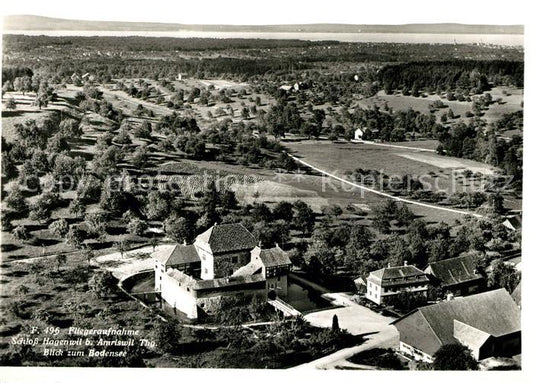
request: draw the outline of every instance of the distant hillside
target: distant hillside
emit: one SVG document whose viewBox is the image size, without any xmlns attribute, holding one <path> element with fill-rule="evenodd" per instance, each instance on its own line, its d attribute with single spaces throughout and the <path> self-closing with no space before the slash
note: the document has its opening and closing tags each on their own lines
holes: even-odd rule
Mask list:
<svg viewBox="0 0 533 383">
<path fill-rule="evenodd" d="M 181 30 L 198 31 L 243 32 L 274 32 L 349 33 L 435 33 L 468 34 L 524 34 L 524 25 L 477 25 L 448 23 L 444 24 L 415 24 L 393 25 L 367 25 L 333 24 L 266 25 L 196 25 L 167 23 L 135 22 L 91 21 L 61 19 L 28 15 L 12 15 L 4 17 L 4 30 L 15 31 L 63 30 L 71 31 L 148 31 L 169 32 Z"/>
</svg>

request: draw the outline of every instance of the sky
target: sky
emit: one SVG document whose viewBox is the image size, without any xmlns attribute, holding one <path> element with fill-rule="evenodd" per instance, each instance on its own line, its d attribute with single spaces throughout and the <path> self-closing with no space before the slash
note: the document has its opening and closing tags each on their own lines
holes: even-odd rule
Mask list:
<svg viewBox="0 0 533 383">
<path fill-rule="evenodd" d="M 60 18 L 111 21 L 136 21 L 165 22 L 191 24 L 231 24 L 250 25 L 273 24 L 326 23 L 367 24 L 394 24 L 451 22 L 477 24 L 526 24 L 526 0 L 371 0 L 310 0 L 306 1 L 298 0 L 173 0 L 126 1 L 96 0 L 84 2 L 72 0 L 2 0 L 1 12 L 3 15 L 16 14 L 28 14 Z"/>
</svg>

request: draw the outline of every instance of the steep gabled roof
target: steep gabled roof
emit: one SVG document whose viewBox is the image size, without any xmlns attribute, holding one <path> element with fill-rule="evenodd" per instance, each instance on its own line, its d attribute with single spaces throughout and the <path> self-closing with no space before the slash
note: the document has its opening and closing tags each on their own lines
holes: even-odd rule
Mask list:
<svg viewBox="0 0 533 383">
<path fill-rule="evenodd" d="M 476 328 L 454 319 L 454 337 L 463 344 L 468 346 L 472 350 L 476 350 L 480 348 L 489 339 L 491 335 L 487 333 Z"/>
<path fill-rule="evenodd" d="M 440 280 L 444 286 L 454 285 L 483 278 L 480 274 L 476 272 L 476 255 L 467 255 L 430 263 L 426 272 L 430 269 L 430 273 Z"/>
<path fill-rule="evenodd" d="M 431 355 L 443 344 L 455 343 L 457 341 L 454 335 L 454 320 L 479 330 L 467 336 L 478 336 L 484 333 L 497 337 L 517 332 L 521 330 L 521 320 L 519 308 L 504 288 L 474 295 L 419 308 L 393 322 L 400 332 L 400 339 L 408 339 L 413 343 L 408 343 Z M 426 338 L 434 336 L 438 341 L 428 342 Z"/>
<path fill-rule="evenodd" d="M 268 249 L 260 249 L 259 256 L 265 267 L 286 266 L 291 265 L 292 263 L 289 258 L 287 254 L 280 248 L 278 246 Z"/>
<path fill-rule="evenodd" d="M 219 254 L 238 251 L 249 250 L 253 249 L 258 244 L 256 239 L 241 223 L 233 223 L 231 224 L 223 224 L 215 225 L 196 237 L 196 241 L 204 242 L 209 245 L 213 254 Z"/>
<path fill-rule="evenodd" d="M 157 251 L 152 254 L 152 257 L 160 261 L 163 265 L 168 266 L 172 266 L 197 262 L 201 262 L 194 245 L 185 245 L 177 244 L 171 251 L 167 250 Z"/>
</svg>

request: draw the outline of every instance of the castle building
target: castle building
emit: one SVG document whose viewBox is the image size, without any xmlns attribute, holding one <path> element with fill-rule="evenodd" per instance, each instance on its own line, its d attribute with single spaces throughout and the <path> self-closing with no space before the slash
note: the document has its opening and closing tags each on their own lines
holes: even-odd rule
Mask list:
<svg viewBox="0 0 533 383">
<path fill-rule="evenodd" d="M 270 249 L 262 249 L 253 235 L 242 224 L 221 224 L 213 226 L 197 236 L 193 244 L 189 245 L 178 244 L 169 251 L 154 252 L 155 289 L 169 305 L 184 313 L 191 319 L 196 319 L 199 315 L 212 313 L 222 298 L 229 296 L 257 296 L 272 299 L 287 296 L 287 277 L 292 263 L 285 252 L 277 246 Z"/>
</svg>

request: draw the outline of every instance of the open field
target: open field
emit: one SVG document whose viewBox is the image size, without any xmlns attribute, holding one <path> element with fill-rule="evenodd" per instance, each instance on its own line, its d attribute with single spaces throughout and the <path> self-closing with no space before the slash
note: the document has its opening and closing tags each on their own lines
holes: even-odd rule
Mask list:
<svg viewBox="0 0 533 383">
<path fill-rule="evenodd" d="M 481 173 L 487 175 L 494 174 L 494 168 L 478 162 L 469 160 L 443 156 L 438 156 L 426 153 L 394 153 L 394 155 L 411 160 L 424 163 L 433 166 L 444 169 L 452 169 L 458 171 L 465 170 L 467 169 L 475 173 Z"/>
<path fill-rule="evenodd" d="M 417 153 L 409 149 L 404 149 L 381 147 L 371 145 L 344 143 L 334 143 L 323 141 L 305 141 L 296 143 L 286 143 L 287 147 L 298 157 L 321 169 L 345 179 L 352 180 L 349 173 L 358 168 L 376 170 L 397 178 L 408 175 L 424 176 L 420 179 L 432 190 L 442 191 L 446 193 L 480 190 L 482 180 L 478 178 L 464 179 L 461 171 L 468 168 L 474 171 L 481 170 L 486 173 L 492 172 L 491 167 L 472 161 L 455 158 L 443 157 L 430 153 Z M 449 211 L 437 210 L 422 206 L 412 206 L 413 212 L 431 222 L 438 222 L 442 221 L 452 224 L 463 215 Z M 370 205 L 374 204 L 368 198 L 380 200 L 386 198 L 354 188 L 360 195 L 362 200 Z M 514 209 L 521 201 L 509 196 L 505 202 L 508 207 Z"/>
<path fill-rule="evenodd" d="M 381 146 L 323 141 L 305 141 L 297 143 L 287 143 L 286 146 L 296 155 L 312 163 L 340 176 L 358 169 L 370 169 L 381 171 L 385 174 L 391 176 L 416 175 L 420 176 L 425 175 L 427 180 L 432 186 L 432 190 L 440 189 L 449 193 L 456 186 L 454 180 L 454 170 L 462 170 L 469 169 L 475 172 L 481 169 L 485 174 L 494 171 L 490 166 L 473 161 L 456 158 L 450 158 L 427 152 L 418 153 L 411 150 Z"/>
<path fill-rule="evenodd" d="M 245 83 L 237 83 L 232 81 L 224 80 L 200 80 L 199 82 L 204 85 L 207 86 L 213 85 L 216 89 L 221 89 L 234 88 L 238 89 L 249 86 Z"/>
<path fill-rule="evenodd" d="M 452 121 L 462 121 L 467 123 L 466 112 L 472 111 L 472 103 L 465 101 L 450 101 L 436 94 L 429 95 L 426 97 L 419 97 L 405 96 L 401 94 L 387 95 L 383 91 L 379 91 L 375 96 L 363 99 L 356 102 L 359 106 L 370 107 L 377 105 L 382 108 L 387 105 L 394 110 L 406 110 L 410 108 L 425 114 L 430 114 L 429 104 L 437 100 L 441 100 L 447 107 L 439 110 L 435 112 L 437 120 L 451 108 L 456 116 L 460 116 Z M 495 87 L 487 92 L 492 95 L 493 100 L 500 98 L 502 99 L 500 103 L 494 102 L 484 113 L 482 117 L 489 123 L 495 122 L 504 114 L 518 111 L 522 109 L 521 103 L 523 102 L 523 89 L 519 89 L 510 87 Z"/>
</svg>

